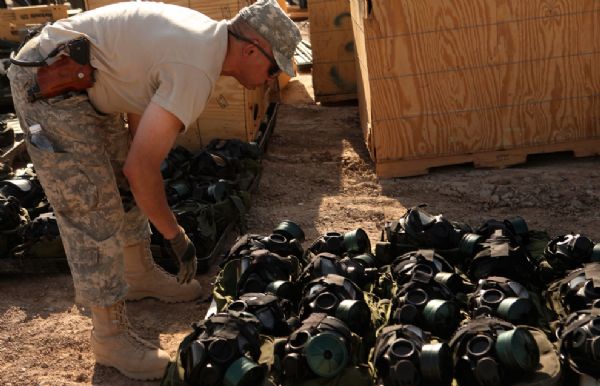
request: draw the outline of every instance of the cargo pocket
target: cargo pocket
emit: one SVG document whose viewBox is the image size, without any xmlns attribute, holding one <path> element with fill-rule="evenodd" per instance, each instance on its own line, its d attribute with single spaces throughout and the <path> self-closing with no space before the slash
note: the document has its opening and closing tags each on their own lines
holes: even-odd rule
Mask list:
<svg viewBox="0 0 600 386">
<path fill-rule="evenodd" d="M 99 194 L 96 182 L 89 177 L 87 170 L 98 166 L 98 162 L 92 157 L 87 157 L 77 154 L 62 152 L 56 152 L 39 149 L 26 138 L 27 148 L 47 197 L 49 201 L 55 210 L 67 212 L 71 211 L 86 212 L 95 208 L 98 204 Z"/>
</svg>

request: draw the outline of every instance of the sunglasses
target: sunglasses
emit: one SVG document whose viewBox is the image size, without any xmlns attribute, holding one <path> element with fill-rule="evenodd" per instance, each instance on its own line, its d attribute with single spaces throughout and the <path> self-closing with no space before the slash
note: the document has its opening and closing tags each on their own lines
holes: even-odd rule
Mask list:
<svg viewBox="0 0 600 386">
<path fill-rule="evenodd" d="M 270 78 L 276 76 L 281 70 L 279 66 L 273 57 L 268 54 L 265 50 L 253 41 L 246 37 L 240 35 L 229 30 L 228 29 L 228 33 L 230 34 L 238 40 L 246 42 L 254 46 L 270 61 L 271 65 L 268 70 L 268 74 Z"/>
</svg>

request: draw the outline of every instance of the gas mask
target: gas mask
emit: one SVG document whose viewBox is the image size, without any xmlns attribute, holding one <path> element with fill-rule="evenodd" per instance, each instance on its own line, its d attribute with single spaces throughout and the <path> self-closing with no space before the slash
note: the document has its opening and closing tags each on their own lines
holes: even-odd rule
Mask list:
<svg viewBox="0 0 600 386">
<path fill-rule="evenodd" d="M 251 252 L 249 256 L 243 256 L 240 260 L 240 269 L 241 273 L 237 285 L 237 292 L 238 296 L 247 293 L 262 293 L 274 291 L 280 296 L 295 302 L 295 288 L 291 282 L 293 278 L 292 274 L 298 269 L 290 257 L 282 257 L 263 249 Z M 283 283 L 278 283 L 278 287 L 274 287 L 274 283 L 280 281 L 291 283 L 282 287 Z"/>
<path fill-rule="evenodd" d="M 526 249 L 518 244 L 514 244 L 508 237 L 504 236 L 499 229 L 488 239 L 484 242 L 480 244 L 481 249 L 470 262 L 467 274 L 471 280 L 476 281 L 491 276 L 501 276 L 509 278 L 516 281 L 529 282 L 534 278 L 535 268 Z"/>
<path fill-rule="evenodd" d="M 311 281 L 304 287 L 299 316 L 303 320 L 313 313 L 324 313 L 342 320 L 351 330 L 361 336 L 367 331 L 371 329 L 371 313 L 369 307 L 365 301 L 363 292 L 351 281 L 339 275 L 331 274 Z"/>
<path fill-rule="evenodd" d="M 432 250 L 417 250 L 419 251 L 409 252 L 395 259 L 391 267 L 392 274 L 394 279 L 397 284 L 402 285 L 408 282 L 416 275 L 422 277 L 425 281 L 427 277 L 432 278 L 437 282 L 441 283 L 448 287 L 453 293 L 464 292 L 473 285 L 464 281 L 461 276 L 455 273 L 454 267 L 441 256 L 437 254 Z"/>
<path fill-rule="evenodd" d="M 431 340 L 430 334 L 413 325 L 392 325 L 383 328 L 378 334 L 374 350 L 374 357 L 373 361 L 376 371 L 378 381 L 382 382 L 384 386 L 425 386 L 450 385 L 452 378 L 452 360 L 449 346 L 445 343 L 435 342 Z"/>
<path fill-rule="evenodd" d="M 294 230 L 292 227 L 296 225 L 287 219 L 278 226 L 271 235 L 266 236 L 251 234 L 247 234 L 239 237 L 227 254 L 226 261 L 238 258 L 246 257 L 254 251 L 261 249 L 265 249 L 269 251 L 277 254 L 282 257 L 294 256 L 301 261 L 305 252 L 300 244 L 304 237 L 302 230 L 298 227 Z M 300 239 L 293 238 L 300 237 Z"/>
<path fill-rule="evenodd" d="M 563 326 L 556 331 L 559 338 L 559 347 L 561 355 L 567 362 L 572 369 L 579 374 L 586 374 L 596 378 L 600 378 L 600 311 L 597 307 L 593 309 L 570 314 L 565 321 Z"/>
<path fill-rule="evenodd" d="M 510 239 L 510 243 L 521 245 L 528 241 L 529 230 L 526 222 L 521 216 L 516 216 L 514 217 L 500 221 L 492 219 L 487 221 L 477 229 L 475 233 L 482 235 L 485 239 L 489 239 L 496 231 L 500 231 L 502 235 Z"/>
<path fill-rule="evenodd" d="M 530 299 L 529 293 L 525 287 L 519 283 L 502 277 L 488 277 L 490 278 L 480 280 L 476 289 L 470 297 L 469 304 L 470 311 L 473 316 L 485 315 L 498 317 L 511 323 L 520 324 L 525 324 L 531 320 L 530 314 L 534 307 Z"/>
<path fill-rule="evenodd" d="M 315 240 L 308 250 L 316 255 L 326 252 L 339 256 L 350 255 L 355 255 L 367 253 L 371 252 L 371 246 L 369 238 L 365 231 L 360 228 L 358 228 L 353 231 L 347 232 L 344 234 L 336 232 L 329 232 Z"/>
<path fill-rule="evenodd" d="M 566 234 L 568 235 L 558 236 L 550 241 L 544 251 L 544 257 L 549 267 L 541 266 L 547 279 L 555 279 L 563 276 L 566 271 L 580 268 L 583 264 L 595 261 L 600 261 L 600 244 L 595 245 L 589 238 L 579 234 Z"/>
<path fill-rule="evenodd" d="M 301 326 L 291 334 L 287 340 L 281 360 L 285 384 L 297 384 L 303 380 L 317 377 L 324 378 L 331 378 L 341 373 L 350 362 L 353 351 L 352 336 L 350 331 L 346 325 L 338 319 L 321 313 L 313 313 L 309 318 L 302 322 Z"/>
<path fill-rule="evenodd" d="M 334 274 L 345 277 L 349 279 L 362 288 L 366 285 L 376 280 L 378 276 L 378 272 L 376 268 L 365 268 L 363 261 L 349 258 L 342 258 L 330 253 L 325 252 L 317 255 L 305 269 L 303 276 L 303 280 L 309 280 L 325 276 L 329 274 Z"/>
<path fill-rule="evenodd" d="M 296 240 L 300 243 L 305 242 L 305 235 L 302 229 L 299 225 L 295 223 L 290 220 L 284 220 L 279 223 L 273 231 L 274 234 L 279 234 L 283 236 L 288 240 Z"/>
<path fill-rule="evenodd" d="M 231 312 L 216 314 L 205 320 L 193 326 L 198 336 L 180 353 L 180 358 L 185 370 L 185 378 L 190 386 L 214 386 L 218 385 L 235 386 L 252 386 L 262 384 L 266 375 L 266 368 L 257 364 L 260 354 L 259 321 L 249 313 Z"/>
<path fill-rule="evenodd" d="M 412 245 L 418 248 L 451 249 L 457 248 L 462 234 L 470 231 L 470 227 L 464 224 L 452 223 L 441 215 L 434 216 L 429 214 L 419 207 L 415 207 L 408 210 L 404 216 L 396 222 L 390 222 L 385 224 L 385 231 L 388 241 L 393 244 L 408 245 Z"/>
<path fill-rule="evenodd" d="M 486 386 L 501 386 L 512 383 L 524 375 L 533 372 L 538 365 L 540 358 L 540 352 L 534 337 L 525 327 L 515 327 L 511 324 L 492 318 L 477 318 L 461 327 L 451 339 L 450 344 L 453 351 L 455 363 L 455 378 L 460 386 L 469 386 L 473 385 Z"/>
<path fill-rule="evenodd" d="M 397 294 L 392 300 L 392 311 L 391 320 L 397 324 L 413 324 L 429 331 L 440 337 L 448 337 L 456 328 L 461 320 L 460 308 L 454 300 L 454 296 L 447 287 L 430 279 L 424 282 L 416 281 L 410 281 L 399 288 Z"/>
<path fill-rule="evenodd" d="M 587 309 L 591 308 L 595 304 L 599 304 L 598 300 L 600 299 L 600 284 L 592 277 L 587 277 L 583 271 L 581 274 L 571 279 L 568 284 L 568 289 L 564 296 L 564 300 L 571 312 Z"/>
<path fill-rule="evenodd" d="M 228 306 L 228 310 L 239 312 L 247 312 L 255 316 L 261 322 L 261 333 L 273 336 L 288 336 L 291 330 L 288 319 L 291 315 L 291 304 L 285 300 L 281 300 L 275 295 L 259 293 L 247 293 L 242 295 Z"/>
</svg>

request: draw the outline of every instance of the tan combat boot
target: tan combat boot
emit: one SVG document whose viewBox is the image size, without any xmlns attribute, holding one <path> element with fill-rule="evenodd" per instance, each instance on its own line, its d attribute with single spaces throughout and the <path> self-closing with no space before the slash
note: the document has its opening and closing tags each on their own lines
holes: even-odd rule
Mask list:
<svg viewBox="0 0 600 386">
<path fill-rule="evenodd" d="M 156 265 L 152 256 L 148 243 L 143 242 L 124 247 L 124 264 L 125 272 L 124 277 L 129 286 L 129 290 L 126 296 L 126 300 L 138 300 L 148 297 L 154 298 L 169 303 L 173 303 L 190 301 L 199 298 L 202 292 L 199 282 L 195 279 L 185 284 L 178 283 L 176 276 L 169 274 L 160 267 Z"/>
<path fill-rule="evenodd" d="M 125 303 L 121 301 L 111 306 L 105 307 L 91 306 L 93 328 L 91 334 L 91 346 L 97 363 L 115 368 L 127 377 L 137 380 L 154 380 L 162 377 L 170 359 L 167 353 L 149 342 L 141 338 L 131 330 L 125 312 Z"/>
</svg>

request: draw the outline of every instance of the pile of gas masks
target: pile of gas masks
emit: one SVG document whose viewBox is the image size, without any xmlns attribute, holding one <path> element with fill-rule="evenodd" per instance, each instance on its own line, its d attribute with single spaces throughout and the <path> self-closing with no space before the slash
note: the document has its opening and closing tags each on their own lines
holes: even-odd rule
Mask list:
<svg viewBox="0 0 600 386">
<path fill-rule="evenodd" d="M 266 376 L 266 368 L 258 364 L 261 352 L 261 343 L 259 334 L 260 322 L 250 313 L 230 311 L 216 314 L 194 325 L 194 334 L 188 336 L 189 341 L 184 344 L 178 358 L 183 366 L 185 373 L 185 381 L 191 386 L 215 386 L 219 385 L 232 386 L 248 386 L 261 385 Z"/>
<path fill-rule="evenodd" d="M 297 384 L 304 380 L 314 378 L 332 378 L 338 375 L 353 361 L 351 357 L 356 349 L 357 342 L 348 328 L 341 320 L 323 313 L 311 313 L 296 330 L 292 332 L 284 344 L 279 346 L 277 354 L 281 359 L 282 384 Z"/>
<path fill-rule="evenodd" d="M 453 353 L 454 363 L 454 376 L 460 386 L 500 386 L 507 385 L 532 373 L 538 366 L 540 359 L 540 352 L 535 339 L 529 330 L 523 327 L 517 327 L 501 320 L 487 317 L 481 317 L 472 320 L 460 328 L 454 335 L 449 343 Z"/>
<path fill-rule="evenodd" d="M 203 151 L 191 152 L 180 146 L 172 149 L 161 165 L 161 169 L 167 201 L 178 221 L 196 247 L 199 273 L 208 270 L 211 258 L 222 237 L 236 226 L 240 228 L 240 232 L 245 232 L 245 215 L 250 205 L 249 191 L 260 175 L 260 164 L 257 159 L 260 154 L 257 144 L 253 143 L 249 144 L 238 140 L 214 140 Z M 175 264 L 169 259 L 163 258 L 166 254 L 163 246 L 165 242 L 159 232 L 153 231 L 152 242 L 157 263 L 170 272 L 176 271 Z M 124 203 L 132 201 L 129 192 L 122 192 Z"/>
<path fill-rule="evenodd" d="M 434 340 L 429 333 L 413 325 L 404 325 L 400 324 L 383 327 L 378 334 L 373 353 L 373 362 L 376 372 L 377 383 L 386 386 L 394 386 L 398 385 L 409 386 L 438 386 L 450 385 L 452 378 L 453 367 L 452 358 L 449 346 L 445 343 Z"/>
</svg>

